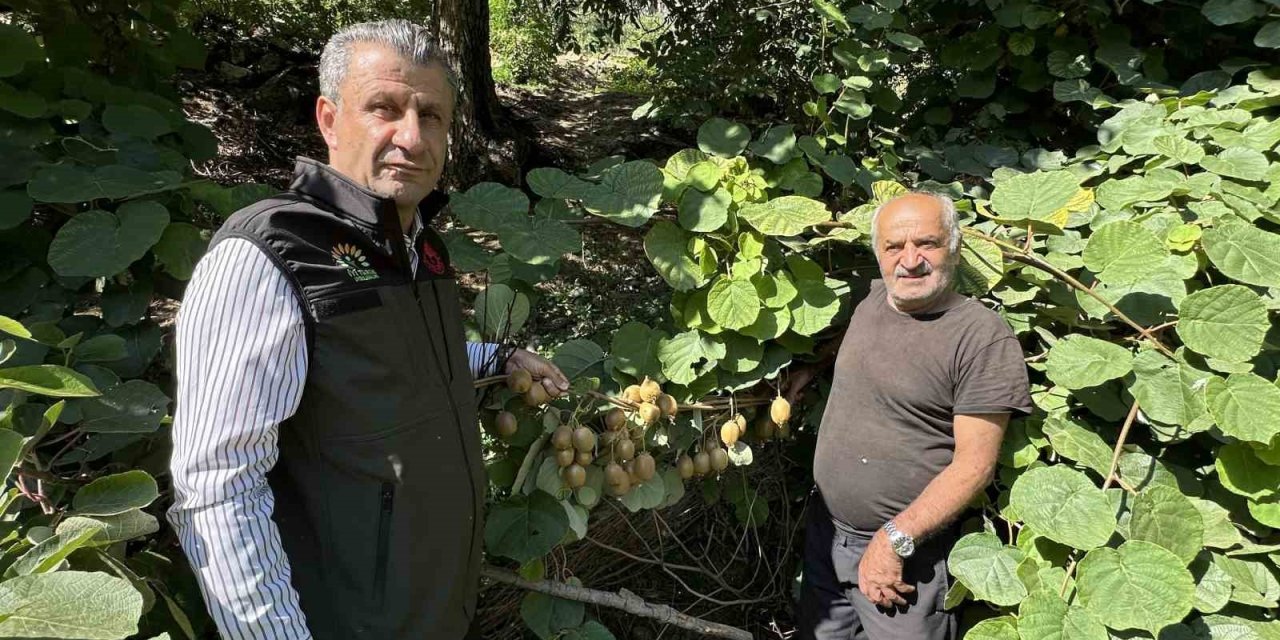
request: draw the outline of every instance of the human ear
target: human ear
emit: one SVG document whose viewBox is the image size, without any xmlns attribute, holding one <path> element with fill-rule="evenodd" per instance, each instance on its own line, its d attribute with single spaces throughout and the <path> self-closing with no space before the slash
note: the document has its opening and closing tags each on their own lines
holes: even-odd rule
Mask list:
<svg viewBox="0 0 1280 640">
<path fill-rule="evenodd" d="M 319 96 L 316 102 L 316 121 L 321 134 L 325 141 L 328 148 L 332 151 L 337 147 L 338 137 L 335 123 L 339 107 L 335 102 L 324 96 Z"/>
</svg>

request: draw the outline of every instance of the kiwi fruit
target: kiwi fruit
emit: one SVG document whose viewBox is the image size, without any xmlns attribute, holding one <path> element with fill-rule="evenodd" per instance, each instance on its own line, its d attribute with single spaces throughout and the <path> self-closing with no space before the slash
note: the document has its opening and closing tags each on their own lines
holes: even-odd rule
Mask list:
<svg viewBox="0 0 1280 640">
<path fill-rule="evenodd" d="M 565 482 L 570 488 L 575 489 L 579 488 L 585 485 L 587 476 L 585 468 L 576 463 L 564 468 L 562 472 L 562 476 Z"/>
<path fill-rule="evenodd" d="M 515 435 L 519 427 L 518 420 L 515 415 L 510 412 L 502 411 L 497 414 L 495 421 L 495 425 L 497 433 L 502 439 L 507 439 Z"/>
<path fill-rule="evenodd" d="M 639 385 L 634 385 L 634 384 L 625 388 L 622 394 L 622 398 L 626 401 L 635 404 L 641 403 L 641 390 Z"/>
<path fill-rule="evenodd" d="M 773 422 L 779 425 L 787 423 L 790 419 L 791 411 L 790 403 L 785 399 L 779 396 L 774 399 L 770 406 L 770 416 Z"/>
<path fill-rule="evenodd" d="M 737 422 L 731 420 L 724 423 L 720 430 L 721 439 L 726 446 L 731 446 L 736 443 L 741 435 L 741 432 Z"/>
<path fill-rule="evenodd" d="M 689 480 L 694 474 L 694 463 L 692 458 L 688 454 L 683 454 L 678 458 L 676 466 L 677 471 L 682 480 Z"/>
<path fill-rule="evenodd" d="M 572 446 L 579 452 L 583 452 L 590 453 L 595 447 L 597 438 L 595 432 L 585 426 L 580 426 L 572 432 Z"/>
<path fill-rule="evenodd" d="M 605 426 L 608 431 L 618 431 L 625 427 L 627 420 L 625 413 L 621 408 L 613 408 L 605 414 L 604 420 Z"/>
<path fill-rule="evenodd" d="M 570 450 L 573 446 L 573 431 L 568 425 L 561 425 L 554 430 L 551 437 L 552 446 L 557 450 Z"/>
<path fill-rule="evenodd" d="M 518 394 L 522 394 L 528 392 L 532 386 L 533 382 L 532 375 L 526 370 L 518 369 L 508 375 L 506 381 L 508 388 L 512 391 Z"/>
<path fill-rule="evenodd" d="M 710 464 L 711 468 L 717 473 L 722 472 L 729 467 L 730 461 L 727 452 L 722 448 L 717 447 L 711 450 L 709 454 Z"/>
<path fill-rule="evenodd" d="M 638 412 L 642 423 L 647 427 L 653 425 L 660 418 L 662 414 L 661 410 L 654 404 L 649 402 L 645 402 L 640 405 Z"/>
<path fill-rule="evenodd" d="M 659 395 L 655 404 L 661 411 L 663 416 L 670 417 L 674 417 L 678 410 L 678 404 L 674 397 L 664 393 Z"/>
<path fill-rule="evenodd" d="M 526 404 L 532 407 L 542 406 L 550 400 L 550 396 L 542 384 L 530 385 L 530 387 L 523 397 Z"/>
<path fill-rule="evenodd" d="M 556 450 L 555 457 L 557 465 L 563 468 L 571 465 L 576 462 L 576 453 L 571 449 Z"/>
<path fill-rule="evenodd" d="M 629 439 L 623 439 L 614 444 L 614 454 L 617 459 L 624 461 L 631 460 L 635 454 L 635 444 Z"/>
<path fill-rule="evenodd" d="M 660 385 L 655 381 L 646 377 L 639 387 L 640 400 L 644 402 L 653 403 L 657 401 L 662 392 Z"/>
<path fill-rule="evenodd" d="M 755 433 L 756 437 L 763 442 L 773 438 L 776 431 L 776 425 L 768 416 L 763 416 L 756 422 Z"/>
<path fill-rule="evenodd" d="M 589 451 L 585 452 L 577 452 L 575 462 L 579 465 L 585 467 L 590 465 L 594 459 L 592 452 Z"/>
<path fill-rule="evenodd" d="M 614 431 L 607 431 L 599 435 L 599 443 L 602 448 L 610 448 L 620 437 L 627 437 L 622 432 Z"/>
<path fill-rule="evenodd" d="M 611 494 L 617 496 L 623 495 L 629 491 L 630 487 L 630 477 L 626 470 L 620 465 L 616 463 L 611 463 L 606 466 L 604 473 L 605 482 Z"/>
<path fill-rule="evenodd" d="M 638 479 L 642 482 L 650 480 L 654 477 L 656 470 L 656 464 L 652 456 L 646 452 L 642 452 L 633 460 L 633 470 Z"/>
<path fill-rule="evenodd" d="M 747 432 L 748 423 L 745 417 L 741 413 L 734 415 L 733 421 L 738 425 L 739 433 L 739 437 L 745 436 Z"/>
<path fill-rule="evenodd" d="M 702 476 L 708 474 L 711 468 L 711 462 L 709 454 L 705 451 L 697 453 L 693 458 L 693 468 L 695 475 Z"/>
</svg>

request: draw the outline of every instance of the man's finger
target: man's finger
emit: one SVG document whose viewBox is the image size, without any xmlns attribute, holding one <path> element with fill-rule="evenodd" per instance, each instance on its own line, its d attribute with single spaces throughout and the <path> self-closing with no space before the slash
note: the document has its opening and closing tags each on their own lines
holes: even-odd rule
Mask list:
<svg viewBox="0 0 1280 640">
<path fill-rule="evenodd" d="M 903 596 L 891 589 L 887 589 L 882 592 L 885 596 L 887 600 L 884 606 L 890 606 L 890 603 L 905 606 L 907 603 Z"/>
<path fill-rule="evenodd" d="M 894 583 L 893 588 L 898 592 L 904 594 L 908 594 L 912 593 L 917 589 L 913 586 L 900 581 Z"/>
</svg>

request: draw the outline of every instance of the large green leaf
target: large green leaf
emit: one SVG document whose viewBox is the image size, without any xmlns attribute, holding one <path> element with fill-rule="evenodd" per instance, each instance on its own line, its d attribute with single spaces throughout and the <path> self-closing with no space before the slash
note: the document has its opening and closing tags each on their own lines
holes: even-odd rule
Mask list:
<svg viewBox="0 0 1280 640">
<path fill-rule="evenodd" d="M 1192 563 L 1189 568 L 1196 583 L 1196 590 L 1193 606 L 1197 611 L 1208 613 L 1219 611 L 1229 602 L 1232 591 L 1231 577 L 1224 571 L 1219 563 L 1213 561 L 1212 553 L 1202 552 Z"/>
<path fill-rule="evenodd" d="M 159 497 L 157 482 L 149 473 L 141 470 L 132 470 L 99 478 L 81 488 L 75 495 L 72 508 L 77 515 L 108 516 L 120 514 L 133 509 L 146 507 Z"/>
<path fill-rule="evenodd" d="M 669 337 L 665 332 L 650 328 L 642 322 L 632 321 L 620 327 L 613 337 L 610 351 L 614 367 L 619 371 L 638 379 L 648 375 L 656 379 L 661 376 L 662 365 L 658 355 L 659 342 Z"/>
<path fill-rule="evenodd" d="M 1244 362 L 1254 357 L 1261 348 L 1266 333 L 1270 327 L 1266 305 L 1256 293 L 1241 285 L 1220 285 L 1195 292 L 1185 298 L 1179 306 L 1179 321 L 1176 330 L 1188 348 L 1207 356 L 1230 362 Z"/>
<path fill-rule="evenodd" d="M 497 233 L 503 249 L 513 257 L 525 263 L 538 265 L 555 263 L 564 255 L 578 251 L 581 247 L 582 238 L 576 230 L 561 221 L 546 216 L 530 217 L 522 215 L 503 222 L 493 230 Z"/>
<path fill-rule="evenodd" d="M 681 229 L 671 222 L 662 221 L 653 225 L 644 238 L 645 253 L 658 272 L 671 287 L 678 291 L 685 291 L 697 288 L 706 283 L 707 277 L 703 271 L 698 258 L 690 253 L 689 246 L 693 236 Z"/>
<path fill-rule="evenodd" d="M 169 399 L 158 387 L 151 383 L 136 379 L 127 381 L 105 391 L 100 397 L 85 401 L 82 406 L 82 428 L 89 433 L 150 433 L 156 431 L 167 414 Z"/>
<path fill-rule="evenodd" d="M 754 286 L 747 280 L 721 276 L 712 284 L 707 296 L 707 310 L 712 320 L 719 325 L 729 329 L 736 330 L 752 325 L 758 317 L 761 307 L 761 300 Z"/>
<path fill-rule="evenodd" d="M 31 215 L 33 208 L 33 201 L 25 192 L 14 190 L 0 191 L 0 230 L 14 228 L 26 221 Z"/>
<path fill-rule="evenodd" d="M 1135 203 L 1144 202 L 1158 202 L 1167 198 L 1180 186 L 1181 181 L 1163 173 L 1155 173 L 1150 175 L 1136 176 L 1120 179 L 1110 179 L 1100 185 L 1096 194 L 1098 204 L 1108 209 L 1121 209 Z"/>
<path fill-rule="evenodd" d="M 160 526 L 158 520 L 150 514 L 137 509 L 132 509 L 116 515 L 88 517 L 89 516 L 73 516 L 61 521 L 56 530 L 58 534 L 76 535 L 87 529 L 97 529 L 96 533 L 85 545 L 90 546 L 106 546 L 150 535 L 159 531 Z"/>
<path fill-rule="evenodd" d="M 963 294 L 975 297 L 984 296 L 1003 279 L 1005 267 L 1001 247 L 991 242 L 977 238 L 968 238 L 961 246 L 960 253 L 961 259 L 955 275 L 955 289 Z"/>
<path fill-rule="evenodd" d="M 754 203 L 743 206 L 738 213 L 740 217 L 764 234 L 774 236 L 794 236 L 815 225 L 832 219 L 831 214 L 822 202 L 801 196 L 792 195 L 773 199 L 763 203 Z"/>
<path fill-rule="evenodd" d="M 565 630 L 581 625 L 585 614 L 585 605 L 581 602 L 555 597 L 532 591 L 525 595 L 521 603 L 520 610 L 521 618 L 529 628 L 542 640 L 552 640 Z"/>
<path fill-rule="evenodd" d="M 1020 640 L 1017 628 L 1017 620 L 1011 616 L 1001 616 L 983 620 L 974 625 L 964 636 L 964 640 Z"/>
<path fill-rule="evenodd" d="M 71 553 L 87 544 L 97 533 L 97 529 L 89 528 L 74 533 L 54 534 L 30 549 L 14 562 L 5 572 L 5 578 L 51 572 L 55 570 Z"/>
<path fill-rule="evenodd" d="M 162 205 L 153 201 L 131 201 L 124 204 L 114 213 L 98 210 L 91 210 L 76 215 L 59 229 L 49 248 L 49 264 L 59 275 L 99 277 L 113 276 L 125 270 L 134 262 L 141 258 L 161 239 L 170 220 L 168 210 Z"/>
<path fill-rule="evenodd" d="M 87 377 L 68 368 L 56 365 L 30 365 L 28 366 L 0 369 L 0 389 L 13 389 L 53 397 L 90 397 L 99 395 L 98 391 Z"/>
<path fill-rule="evenodd" d="M 1207 411 L 1202 387 L 1211 374 L 1197 370 L 1185 363 L 1170 360 L 1155 350 L 1141 352 L 1134 360 L 1133 367 L 1136 379 L 1129 391 L 1138 399 L 1143 412 L 1150 418 L 1163 423 L 1191 427 L 1196 426 L 1199 431 L 1209 426 L 1203 419 Z"/>
<path fill-rule="evenodd" d="M 484 536 L 487 549 L 491 553 L 523 563 L 546 554 L 562 539 L 569 529 L 568 516 L 559 501 L 542 491 L 536 491 L 529 495 L 517 495 L 491 508 L 486 522 Z"/>
<path fill-rule="evenodd" d="M 69 638 L 89 640 L 119 640 L 138 632 L 137 623 L 142 614 L 143 597 L 127 580 L 102 573 L 62 571 L 20 577 L 0 583 L 0 638 Z"/>
<path fill-rule="evenodd" d="M 1191 610 L 1195 589 L 1193 579 L 1182 560 L 1167 550 L 1149 542 L 1130 540 L 1116 549 L 1102 548 L 1091 551 L 1081 560 L 1077 574 L 1077 587 L 1080 601 L 1108 627 L 1119 630 L 1142 629 L 1156 635 L 1164 627 L 1182 620 Z"/>
<path fill-rule="evenodd" d="M 1053 590 L 1042 589 L 1031 594 L 1020 603 L 1018 610 L 1018 632 L 1021 640 L 1108 640 L 1109 636 L 1105 627 L 1091 611 L 1078 606 L 1070 606 Z"/>
<path fill-rule="evenodd" d="M 721 118 L 713 118 L 700 125 L 697 135 L 698 146 L 703 152 L 726 158 L 736 156 L 744 150 L 750 141 L 750 130 L 743 125 Z"/>
<path fill-rule="evenodd" d="M 971 591 L 976 599 L 988 601 L 1000 606 L 1014 606 L 1027 595 L 1026 587 L 1017 576 L 1017 567 L 1023 558 L 1022 550 L 1004 545 L 995 535 L 983 532 L 966 535 L 956 543 L 947 561 L 948 570 Z"/>
<path fill-rule="evenodd" d="M 1104 225 L 1093 233 L 1082 255 L 1085 266 L 1096 274 L 1098 279 L 1109 284 L 1123 284 L 1135 282 L 1148 276 L 1162 265 L 1169 256 L 1169 252 L 1159 238 L 1144 226 L 1134 222 L 1123 220 Z"/>
<path fill-rule="evenodd" d="M 574 339 L 566 342 L 557 347 L 552 361 L 571 380 L 575 379 L 587 372 L 597 365 L 603 363 L 607 357 L 603 349 L 595 342 L 585 339 Z"/>
<path fill-rule="evenodd" d="M 1266 444 L 1270 443 L 1280 432 L 1280 387 L 1252 373 L 1232 373 L 1225 381 L 1216 377 L 1209 380 L 1205 388 L 1205 398 L 1209 409 L 1215 421 L 1223 432 L 1238 439 Z"/>
<path fill-rule="evenodd" d="M 525 178 L 531 190 L 536 194 L 544 198 L 569 199 L 583 199 L 587 197 L 593 185 L 560 169 L 554 168 L 537 168 L 530 171 Z"/>
<path fill-rule="evenodd" d="M 1082 473 L 1060 464 L 1028 470 L 1016 480 L 1010 492 L 1009 504 L 1019 518 L 1049 539 L 1078 549 L 1089 550 L 1105 544 L 1115 530 L 1116 519 L 1114 510 L 1104 492 Z"/>
<path fill-rule="evenodd" d="M 199 259 L 206 252 L 208 241 L 199 228 L 187 223 L 169 223 L 152 251 L 156 257 L 164 266 L 166 271 L 179 280 L 189 280 Z"/>
<path fill-rule="evenodd" d="M 782 165 L 801 154 L 796 145 L 797 139 L 792 125 L 779 125 L 768 128 L 756 142 L 751 145 L 751 152 L 767 159 L 776 164 Z"/>
<path fill-rule="evenodd" d="M 11 471 L 20 458 L 25 441 L 22 435 L 8 428 L 0 428 L 0 478 L 8 478 Z"/>
<path fill-rule="evenodd" d="M 1051 348 L 1046 363 L 1046 372 L 1049 378 L 1058 384 L 1069 389 L 1079 389 L 1096 386 L 1109 380 L 1125 376 L 1132 370 L 1133 354 L 1123 346 L 1078 334 L 1070 334 L 1059 341 Z"/>
<path fill-rule="evenodd" d="M 176 189 L 181 185 L 182 177 L 179 173 L 172 171 L 149 172 L 123 165 L 113 165 L 90 169 L 67 164 L 45 166 L 38 170 L 28 185 L 28 193 L 36 202 L 59 203 L 77 203 L 98 200 L 117 200 Z"/>
<path fill-rule="evenodd" d="M 1080 192 L 1079 178 L 1068 170 L 1045 172 L 1038 171 L 1026 174 L 1017 174 L 997 181 L 991 196 L 991 207 L 1002 221 L 1012 224 L 1024 223 L 1030 221 L 1048 224 L 1061 229 L 1066 223 L 1065 209 Z"/>
<path fill-rule="evenodd" d="M 1252 447 L 1243 443 L 1230 443 L 1219 448 L 1215 462 L 1219 480 L 1224 487 L 1234 493 L 1250 498 L 1259 499 L 1274 495 L 1280 492 L 1280 467 L 1268 464 L 1259 458 Z"/>
<path fill-rule="evenodd" d="M 691 330 L 660 341 L 658 351 L 658 356 L 662 363 L 662 372 L 671 381 L 677 384 L 686 385 L 691 383 L 704 373 L 715 367 L 719 359 L 727 355 L 724 345 L 713 341 L 696 330 Z"/>
<path fill-rule="evenodd" d="M 1073 460 L 1098 473 L 1100 477 L 1105 477 L 1109 471 L 1112 451 L 1098 434 L 1074 422 L 1067 415 L 1055 414 L 1050 416 L 1044 421 L 1043 430 L 1055 452 L 1069 460 Z"/>
<path fill-rule="evenodd" d="M 1217 154 L 1207 155 L 1200 161 L 1199 165 L 1208 171 L 1221 175 L 1251 181 L 1262 180 L 1268 169 L 1269 164 L 1264 154 L 1256 150 L 1245 147 L 1230 147 Z"/>
<path fill-rule="evenodd" d="M 1265 13 L 1265 6 L 1254 0 L 1208 0 L 1201 6 L 1201 12 L 1213 25 L 1220 26 L 1234 24 L 1250 20 Z"/>
<path fill-rule="evenodd" d="M 520 191 L 494 182 L 482 182 L 459 194 L 455 194 L 450 201 L 450 206 L 460 221 L 476 229 L 493 232 L 514 218 L 527 216 L 529 208 L 528 198 Z"/>
<path fill-rule="evenodd" d="M 28 62 L 38 62 L 44 60 L 44 54 L 42 49 L 35 39 L 19 24 L 0 24 L 0 77 L 10 77 L 18 74 Z"/>
<path fill-rule="evenodd" d="M 1204 529 L 1204 545 L 1209 548 L 1225 549 L 1233 547 L 1243 542 L 1242 535 L 1232 522 L 1230 512 L 1224 507 L 1213 501 L 1197 498 L 1193 498 L 1192 503 L 1200 514 Z"/>
<path fill-rule="evenodd" d="M 499 283 L 490 285 L 475 298 L 475 317 L 485 336 L 490 339 L 502 341 L 519 332 L 529 318 L 531 307 L 528 297 L 524 293 L 516 291 L 506 284 Z"/>
<path fill-rule="evenodd" d="M 1270 287 L 1280 286 L 1280 234 L 1271 233 L 1249 224 L 1225 220 L 1203 231 L 1202 240 L 1205 253 L 1216 267 L 1228 277 L 1247 284 Z"/>
<path fill-rule="evenodd" d="M 1161 485 L 1151 485 L 1142 490 L 1133 500 L 1129 525 L 1129 540 L 1144 540 L 1163 547 L 1178 556 L 1185 564 L 1189 564 L 1203 548 L 1204 530 L 1203 521 L 1192 501 L 1176 489 Z"/>
<path fill-rule="evenodd" d="M 723 226 L 728 221 L 732 197 L 728 191 L 722 188 L 718 188 L 708 193 L 697 189 L 687 190 L 680 199 L 678 210 L 678 219 L 681 226 L 691 231 L 700 232 L 712 232 Z"/>
<path fill-rule="evenodd" d="M 604 171 L 599 186 L 592 188 L 584 201 L 588 211 L 628 227 L 640 227 L 656 212 L 661 200 L 663 188 L 663 176 L 661 170 L 651 163 L 642 161 L 630 161 Z"/>
<path fill-rule="evenodd" d="M 103 126 L 113 134 L 139 138 L 146 140 L 152 140 L 173 131 L 168 119 L 161 113 L 149 107 L 139 104 L 110 104 L 105 108 L 102 118 Z"/>
</svg>

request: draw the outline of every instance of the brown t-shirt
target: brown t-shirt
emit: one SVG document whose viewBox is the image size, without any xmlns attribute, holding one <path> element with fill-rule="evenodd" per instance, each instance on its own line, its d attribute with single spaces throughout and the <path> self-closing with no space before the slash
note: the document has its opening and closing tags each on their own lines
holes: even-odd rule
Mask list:
<svg viewBox="0 0 1280 640">
<path fill-rule="evenodd" d="M 951 461 L 954 450 L 953 419 L 956 414 L 1030 412 L 1032 406 L 1022 349 L 1004 320 L 977 301 L 954 293 L 937 311 L 915 316 L 899 312 L 889 304 L 883 281 L 877 280 L 855 310 L 839 351 L 832 387 L 819 433 L 814 464 L 815 480 L 833 517 L 859 530 L 873 531 L 904 510 Z"/>
</svg>

